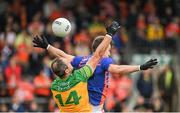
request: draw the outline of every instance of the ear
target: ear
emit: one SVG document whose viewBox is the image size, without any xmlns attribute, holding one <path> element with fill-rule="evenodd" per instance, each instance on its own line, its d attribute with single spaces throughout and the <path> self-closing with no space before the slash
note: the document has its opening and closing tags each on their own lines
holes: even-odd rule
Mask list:
<svg viewBox="0 0 180 113">
<path fill-rule="evenodd" d="M 67 70 L 66 68 L 65 73 L 68 74 L 69 72 L 68 68 Z"/>
</svg>

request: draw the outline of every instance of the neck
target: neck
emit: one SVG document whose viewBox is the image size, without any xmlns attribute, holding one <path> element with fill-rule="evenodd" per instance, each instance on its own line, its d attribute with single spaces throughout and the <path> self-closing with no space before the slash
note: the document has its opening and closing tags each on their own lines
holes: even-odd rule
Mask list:
<svg viewBox="0 0 180 113">
<path fill-rule="evenodd" d="M 66 74 L 65 76 L 61 77 L 58 77 L 63 80 L 67 78 Z"/>
<path fill-rule="evenodd" d="M 66 76 L 59 78 L 63 80 L 67 78 L 67 76 Z"/>
<path fill-rule="evenodd" d="M 66 79 L 70 74 L 71 73 L 66 73 L 63 77 L 61 77 L 59 78 L 63 80 Z"/>
</svg>

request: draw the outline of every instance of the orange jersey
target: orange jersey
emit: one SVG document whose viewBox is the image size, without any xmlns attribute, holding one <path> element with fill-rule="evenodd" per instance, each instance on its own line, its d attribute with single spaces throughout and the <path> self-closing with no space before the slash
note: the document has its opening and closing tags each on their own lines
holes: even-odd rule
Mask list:
<svg viewBox="0 0 180 113">
<path fill-rule="evenodd" d="M 92 110 L 91 106 L 89 102 L 89 98 L 88 94 L 87 83 L 88 78 L 92 75 L 92 71 L 90 67 L 87 65 L 82 68 L 78 70 L 76 70 L 64 80 L 63 80 L 58 77 L 53 81 L 51 88 L 52 94 L 53 92 L 53 97 L 61 112 L 91 112 Z"/>
</svg>

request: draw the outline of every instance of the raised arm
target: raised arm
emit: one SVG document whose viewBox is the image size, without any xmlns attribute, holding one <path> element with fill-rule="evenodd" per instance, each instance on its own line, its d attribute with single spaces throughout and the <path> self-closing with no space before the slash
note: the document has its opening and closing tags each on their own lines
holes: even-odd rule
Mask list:
<svg viewBox="0 0 180 113">
<path fill-rule="evenodd" d="M 99 45 L 93 55 L 90 59 L 86 64 L 90 66 L 93 72 L 94 72 L 94 71 L 96 67 L 96 66 L 100 60 L 104 55 L 112 39 L 112 37 L 120 27 L 119 23 L 118 23 L 114 21 L 110 26 L 106 28 L 107 32 L 107 33 L 104 38 L 100 45 Z"/>
<path fill-rule="evenodd" d="M 49 45 L 47 49 L 49 53 L 50 53 L 57 57 L 61 57 L 65 58 L 70 62 L 73 60 L 74 56 L 72 55 L 70 55 L 61 50 L 54 47 L 50 45 Z"/>
<path fill-rule="evenodd" d="M 121 74 L 126 74 L 139 71 L 144 70 L 148 70 L 146 69 L 152 68 L 158 63 L 157 60 L 158 59 L 151 59 L 145 63 L 141 65 L 119 65 L 111 64 L 109 67 L 108 71 L 112 73 Z"/>
<path fill-rule="evenodd" d="M 45 36 L 35 36 L 33 39 L 33 46 L 36 47 L 37 47 L 48 50 L 48 52 L 55 56 L 56 57 L 61 57 L 65 58 L 70 62 L 73 60 L 74 56 L 72 55 L 70 55 L 66 53 L 61 50 L 54 47 L 50 45 Z"/>
</svg>

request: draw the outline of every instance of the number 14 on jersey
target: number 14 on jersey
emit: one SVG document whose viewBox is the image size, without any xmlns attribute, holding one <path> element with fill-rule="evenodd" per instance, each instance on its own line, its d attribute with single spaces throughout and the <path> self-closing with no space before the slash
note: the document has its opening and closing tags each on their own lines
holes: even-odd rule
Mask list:
<svg viewBox="0 0 180 113">
<path fill-rule="evenodd" d="M 58 100 L 60 105 L 63 106 L 67 104 L 73 104 L 78 105 L 79 103 L 80 98 L 81 100 L 81 96 L 78 97 L 78 95 L 76 91 L 71 91 L 65 103 L 63 102 L 61 94 L 58 94 L 55 96 Z"/>
</svg>

